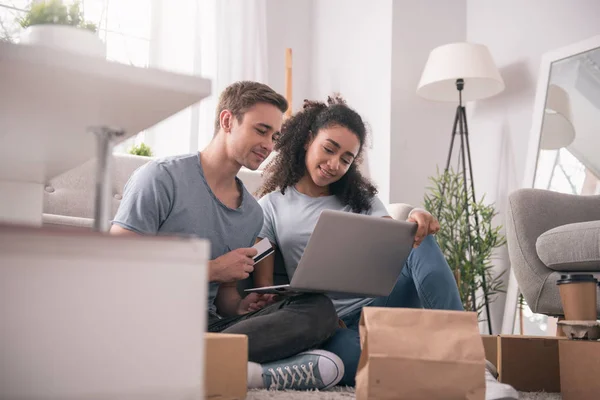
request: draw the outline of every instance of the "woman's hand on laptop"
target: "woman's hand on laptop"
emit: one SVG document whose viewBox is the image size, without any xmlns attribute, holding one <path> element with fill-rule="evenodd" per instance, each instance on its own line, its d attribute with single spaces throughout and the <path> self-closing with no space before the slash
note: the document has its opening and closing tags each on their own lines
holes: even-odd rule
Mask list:
<svg viewBox="0 0 600 400">
<path fill-rule="evenodd" d="M 410 212 L 409 217 L 407 221 L 416 223 L 418 227 L 417 226 L 417 231 L 413 247 L 416 248 L 419 246 L 426 236 L 431 234 L 435 234 L 440 230 L 440 225 L 436 218 L 435 218 L 428 212 L 424 210 L 419 209 L 415 209 Z"/>
<path fill-rule="evenodd" d="M 238 309 L 238 314 L 241 315 L 246 314 L 250 312 L 259 310 L 278 301 L 277 295 L 271 294 L 263 294 L 252 292 L 247 295 L 246 297 L 241 300 Z"/>
</svg>

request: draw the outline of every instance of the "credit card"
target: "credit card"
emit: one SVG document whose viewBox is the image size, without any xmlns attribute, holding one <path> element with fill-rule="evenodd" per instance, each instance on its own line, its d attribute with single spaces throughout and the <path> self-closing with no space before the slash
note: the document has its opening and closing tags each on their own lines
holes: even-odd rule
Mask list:
<svg viewBox="0 0 600 400">
<path fill-rule="evenodd" d="M 266 238 L 252 246 L 257 250 L 258 254 L 252 259 L 257 263 L 259 262 L 270 255 L 274 253 L 274 249 L 271 244 L 269 240 Z"/>
</svg>

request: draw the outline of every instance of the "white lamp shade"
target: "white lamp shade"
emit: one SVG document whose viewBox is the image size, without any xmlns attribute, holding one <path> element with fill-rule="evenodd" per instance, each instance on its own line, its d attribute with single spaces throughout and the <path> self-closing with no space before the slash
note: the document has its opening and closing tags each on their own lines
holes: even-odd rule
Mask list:
<svg viewBox="0 0 600 400">
<path fill-rule="evenodd" d="M 571 144 L 575 138 L 575 130 L 572 121 L 570 99 L 566 90 L 561 87 L 554 84 L 549 84 L 548 91 L 542 125 L 542 131 L 540 141 L 540 148 L 544 150 L 557 150 Z"/>
<path fill-rule="evenodd" d="M 503 91 L 505 87 L 504 82 L 486 46 L 480 44 L 462 43 L 453 43 L 438 47 L 431 51 L 417 89 L 417 94 L 425 99 L 432 100 L 458 102 L 458 93 L 455 80 L 464 79 L 464 88 L 462 92 L 463 101 L 477 100 L 493 96 Z"/>
</svg>

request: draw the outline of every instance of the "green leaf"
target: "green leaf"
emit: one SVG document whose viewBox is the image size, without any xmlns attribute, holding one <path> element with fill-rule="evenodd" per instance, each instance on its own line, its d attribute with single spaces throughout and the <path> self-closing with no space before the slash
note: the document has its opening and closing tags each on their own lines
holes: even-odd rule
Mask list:
<svg viewBox="0 0 600 400">
<path fill-rule="evenodd" d="M 501 232 L 501 226 L 493 226 L 493 219 L 498 215 L 493 204 L 484 204 L 485 193 L 480 200 L 473 199 L 470 182 L 466 184 L 461 172 L 456 172 L 452 169 L 441 172 L 438 166 L 437 175 L 429 178 L 431 185 L 424 197 L 424 208 L 437 217 L 440 223 L 440 230 L 437 235 L 437 241 L 453 273 L 460 272 L 460 280 L 457 284 L 463 305 L 465 309 L 478 311 L 478 316 L 485 307 L 485 296 L 477 294 L 481 293 L 487 296 L 490 303 L 496 299 L 498 294 L 504 292 L 502 277 L 504 273 L 497 275 L 492 274 L 492 259 L 496 249 L 505 245 L 507 241 Z M 483 282 L 484 276 L 486 281 L 485 286 Z"/>
</svg>

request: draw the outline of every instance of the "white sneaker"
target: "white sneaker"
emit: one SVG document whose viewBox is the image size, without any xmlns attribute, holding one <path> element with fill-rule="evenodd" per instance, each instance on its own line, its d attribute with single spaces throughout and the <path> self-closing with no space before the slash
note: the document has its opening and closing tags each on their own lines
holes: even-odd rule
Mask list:
<svg viewBox="0 0 600 400">
<path fill-rule="evenodd" d="M 493 364 L 486 360 L 485 378 L 486 382 L 486 393 L 485 400 L 518 400 L 519 396 L 517 391 L 511 386 L 507 384 L 502 384 L 497 381 L 497 374 L 496 369 Z"/>
<path fill-rule="evenodd" d="M 342 378 L 344 374 L 344 366 L 342 360 L 336 355 L 330 352 L 323 350 L 310 350 L 286 359 L 265 364 L 261 364 L 264 388 L 271 390 L 282 390 L 286 389 L 295 390 L 321 390 L 328 389 L 336 385 Z"/>
</svg>

